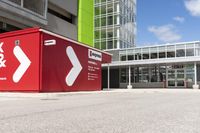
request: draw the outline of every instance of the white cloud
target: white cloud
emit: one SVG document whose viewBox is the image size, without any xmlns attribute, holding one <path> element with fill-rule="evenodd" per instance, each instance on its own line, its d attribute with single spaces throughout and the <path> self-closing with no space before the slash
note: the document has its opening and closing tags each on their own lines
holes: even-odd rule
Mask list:
<svg viewBox="0 0 200 133">
<path fill-rule="evenodd" d="M 172 19 L 178 22 L 182 23 L 186 20 L 185 19 L 184 17 L 177 16 Z"/>
<path fill-rule="evenodd" d="M 160 40 L 164 42 L 170 42 L 179 41 L 181 39 L 181 35 L 179 35 L 176 31 L 176 29 L 174 25 L 170 24 L 166 25 L 160 26 L 152 26 L 148 28 L 148 31 L 154 33 L 155 36 Z"/>
<path fill-rule="evenodd" d="M 185 0 L 185 6 L 188 11 L 189 11 L 192 16 L 200 16 L 200 0 Z"/>
</svg>

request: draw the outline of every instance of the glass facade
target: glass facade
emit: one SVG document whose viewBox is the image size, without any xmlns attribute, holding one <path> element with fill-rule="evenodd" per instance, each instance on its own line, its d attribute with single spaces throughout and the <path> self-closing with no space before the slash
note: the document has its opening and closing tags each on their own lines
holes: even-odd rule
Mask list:
<svg viewBox="0 0 200 133">
<path fill-rule="evenodd" d="M 158 46 L 153 46 L 149 47 L 137 48 L 127 49 L 119 51 L 119 60 L 116 61 L 123 61 L 140 60 L 150 60 L 155 59 L 172 58 L 180 58 L 185 57 L 200 56 L 200 42 L 191 42 L 189 43 L 184 43 L 168 45 L 162 46 L 164 45 Z"/>
<path fill-rule="evenodd" d="M 134 47 L 136 26 L 135 20 L 136 8 L 136 0 L 95 0 L 94 9 L 95 16 L 94 19 L 95 24 L 94 25 L 94 45 L 96 48 L 104 50 L 109 49 L 117 49 Z"/>
<path fill-rule="evenodd" d="M 131 82 L 132 84 L 137 83 L 151 83 L 162 82 L 166 82 L 168 87 L 174 83 L 177 82 L 177 86 L 179 85 L 180 87 L 181 82 L 184 83 L 183 86 L 188 86 L 184 84 L 187 83 L 193 83 L 194 81 L 194 64 L 190 64 L 190 63 L 184 65 L 182 64 L 175 65 L 177 64 L 171 65 L 161 65 L 143 66 L 131 66 Z M 128 67 L 124 67 L 120 68 L 120 83 L 124 83 L 128 84 L 129 80 L 129 72 Z M 197 80 L 200 81 L 200 79 Z M 174 87 L 176 86 L 171 86 Z"/>
<path fill-rule="evenodd" d="M 188 88 L 192 88 L 193 85 L 200 84 L 200 41 L 195 41 L 193 42 L 188 42 L 178 43 L 163 45 L 144 47 L 130 48 L 119 50 L 112 56 L 117 56 L 113 62 L 109 65 L 110 69 L 118 67 L 119 69 L 119 82 L 120 80 L 119 88 L 127 88 L 131 84 L 133 88 Z"/>
<path fill-rule="evenodd" d="M 140 83 L 157 82 L 164 82 L 162 81 L 166 80 L 166 66 L 162 66 L 163 65 L 159 66 L 147 66 L 149 67 L 141 66 L 143 67 L 137 66 L 132 66 L 131 69 L 131 83 Z M 128 83 L 128 68 L 120 68 L 120 76 L 121 82 L 119 83 Z"/>
</svg>

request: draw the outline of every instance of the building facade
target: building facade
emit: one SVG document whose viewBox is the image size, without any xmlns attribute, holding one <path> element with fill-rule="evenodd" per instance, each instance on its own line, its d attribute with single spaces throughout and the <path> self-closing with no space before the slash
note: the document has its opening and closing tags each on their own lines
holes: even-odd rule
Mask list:
<svg viewBox="0 0 200 133">
<path fill-rule="evenodd" d="M 197 86 L 200 82 L 200 41 L 193 42 L 188 42 L 169 44 L 160 45 L 156 46 L 142 47 L 123 49 L 116 51 L 115 49 L 115 54 L 113 60 L 111 64 L 104 65 L 104 74 L 103 80 L 104 88 L 108 87 L 107 80 L 109 83 L 109 87 L 114 88 L 174 88 L 191 88 Z M 107 68 L 109 68 L 110 76 L 108 80 L 107 75 L 108 75 Z"/>
<path fill-rule="evenodd" d="M 93 4 L 94 6 L 94 0 L 79 0 L 78 9 L 79 9 L 78 12 L 78 39 L 79 41 L 89 45 L 93 47 L 94 41 L 94 9 Z"/>
<path fill-rule="evenodd" d="M 12 31 L 13 30 L 22 29 L 30 27 L 41 27 L 47 29 L 51 31 L 65 36 L 73 39 L 76 40 L 78 39 L 78 28 L 77 24 L 78 16 L 78 1 L 76 0 L 23 0 L 0 0 L 0 32 Z"/>
<path fill-rule="evenodd" d="M 104 50 L 113 49 L 130 48 L 135 46 L 135 41 L 136 21 L 135 17 L 136 15 L 136 0 L 95 0 L 94 8 L 95 11 L 94 16 L 95 16 L 94 20 L 95 24 L 94 32 L 94 47 Z"/>
<path fill-rule="evenodd" d="M 0 33 L 3 32 L 11 31 L 25 28 L 38 26 L 51 31 L 81 42 L 99 49 L 101 49 L 113 54 L 112 63 L 103 65 L 103 88 L 153 88 L 190 88 L 200 83 L 200 41 L 191 42 L 187 42 L 155 46 L 143 47 L 135 47 L 136 27 L 136 0 L 55 0 L 0 0 Z"/>
</svg>

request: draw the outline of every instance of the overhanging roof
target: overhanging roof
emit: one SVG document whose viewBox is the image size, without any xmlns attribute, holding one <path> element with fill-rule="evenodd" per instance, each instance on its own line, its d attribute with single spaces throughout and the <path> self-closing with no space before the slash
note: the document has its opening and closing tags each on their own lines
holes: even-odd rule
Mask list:
<svg viewBox="0 0 200 133">
<path fill-rule="evenodd" d="M 167 64 L 182 63 L 198 62 L 200 62 L 200 57 L 198 56 L 193 56 L 189 57 L 185 57 L 171 58 L 153 59 L 145 60 L 140 60 L 124 61 L 116 61 L 109 64 L 103 64 L 102 67 L 107 67 L 109 65 L 110 67 L 114 66 L 112 67 L 121 66 L 137 65 L 146 65 L 161 64 Z"/>
</svg>

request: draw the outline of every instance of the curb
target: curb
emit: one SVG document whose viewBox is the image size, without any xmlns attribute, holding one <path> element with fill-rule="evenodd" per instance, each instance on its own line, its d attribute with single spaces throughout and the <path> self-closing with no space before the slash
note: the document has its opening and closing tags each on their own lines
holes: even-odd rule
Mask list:
<svg viewBox="0 0 200 133">
<path fill-rule="evenodd" d="M 111 89 L 107 90 L 105 89 L 101 91 L 90 91 L 72 92 L 65 92 L 47 93 L 28 93 L 10 92 L 0 92 L 0 98 L 56 98 L 65 96 L 80 95 L 97 94 L 120 93 L 134 93 L 136 94 L 147 93 L 151 94 L 149 93 L 172 93 L 176 94 L 181 93 L 200 93 L 200 90 L 188 89 Z"/>
</svg>

